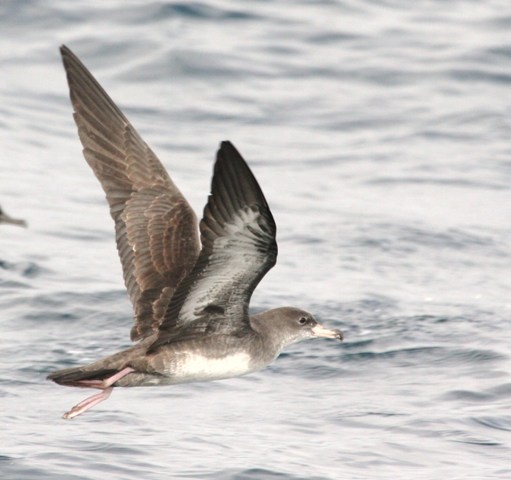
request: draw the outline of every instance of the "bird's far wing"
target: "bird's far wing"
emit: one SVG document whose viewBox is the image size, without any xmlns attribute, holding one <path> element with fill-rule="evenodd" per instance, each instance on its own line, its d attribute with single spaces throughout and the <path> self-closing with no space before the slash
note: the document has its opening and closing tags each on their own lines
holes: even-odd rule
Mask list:
<svg viewBox="0 0 511 480">
<path fill-rule="evenodd" d="M 151 346 L 150 351 L 179 338 L 207 334 L 224 333 L 229 334 L 248 328 L 248 308 L 252 292 L 263 277 L 275 264 L 277 255 L 276 226 L 263 194 L 254 176 L 241 156 L 230 142 L 222 142 L 215 164 L 211 190 L 200 225 L 202 249 L 194 269 L 180 284 L 167 310 L 156 341 Z"/>
<path fill-rule="evenodd" d="M 200 248 L 196 216 L 184 197 L 174 184 L 161 163 L 123 114 L 83 64 L 66 46 L 61 46 L 61 52 L 69 86 L 74 115 L 85 158 L 103 187 L 115 225 L 116 242 L 123 270 L 124 280 L 134 308 L 135 324 L 131 331 L 132 341 L 144 338 L 158 328 L 171 297 L 181 280 L 189 273 L 196 261 Z"/>
</svg>

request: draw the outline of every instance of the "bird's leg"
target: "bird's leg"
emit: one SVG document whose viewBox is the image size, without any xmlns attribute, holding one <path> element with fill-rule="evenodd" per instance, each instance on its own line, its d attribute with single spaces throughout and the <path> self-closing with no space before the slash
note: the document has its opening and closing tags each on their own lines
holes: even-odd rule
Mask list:
<svg viewBox="0 0 511 480">
<path fill-rule="evenodd" d="M 134 371 L 134 369 L 130 367 L 126 367 L 115 374 L 111 376 L 101 380 L 94 379 L 88 380 L 79 380 L 72 386 L 77 386 L 87 388 L 94 388 L 105 389 L 109 387 L 114 384 L 114 383 L 128 374 Z"/>
<path fill-rule="evenodd" d="M 112 376 L 100 381 L 96 380 L 84 381 L 80 382 L 85 386 L 92 386 L 103 389 L 103 391 L 87 398 L 73 407 L 70 411 L 66 412 L 63 416 L 64 419 L 71 419 L 83 413 L 99 403 L 107 399 L 110 395 L 113 389 L 112 384 L 135 370 L 131 367 L 127 367 Z M 90 382 L 91 384 L 85 385 L 83 382 Z M 96 382 L 93 385 L 92 382 Z"/>
<path fill-rule="evenodd" d="M 83 413 L 97 404 L 107 399 L 110 395 L 114 387 L 108 387 L 101 392 L 91 396 L 76 405 L 70 410 L 63 415 L 63 419 L 71 419 Z"/>
</svg>

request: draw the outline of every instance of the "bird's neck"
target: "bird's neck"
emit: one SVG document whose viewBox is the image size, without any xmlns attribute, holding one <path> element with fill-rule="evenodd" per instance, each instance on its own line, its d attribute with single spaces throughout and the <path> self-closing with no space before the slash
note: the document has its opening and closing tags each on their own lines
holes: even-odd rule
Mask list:
<svg viewBox="0 0 511 480">
<path fill-rule="evenodd" d="M 258 335 L 265 348 L 265 361 L 271 363 L 288 344 L 292 343 L 275 328 L 275 320 L 271 314 L 272 310 L 249 317 L 252 328 Z"/>
</svg>

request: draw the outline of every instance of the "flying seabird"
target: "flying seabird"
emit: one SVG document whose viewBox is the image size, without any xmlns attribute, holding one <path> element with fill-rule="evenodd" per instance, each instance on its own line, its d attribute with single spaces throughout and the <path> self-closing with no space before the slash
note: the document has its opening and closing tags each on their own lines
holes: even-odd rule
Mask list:
<svg viewBox="0 0 511 480">
<path fill-rule="evenodd" d="M 26 227 L 27 225 L 26 221 L 21 219 L 18 219 L 11 217 L 4 212 L 1 206 L 0 207 L 0 224 L 4 223 L 7 224 L 11 224 Z"/>
<path fill-rule="evenodd" d="M 310 313 L 294 307 L 280 307 L 249 317 L 249 302 L 255 287 L 277 261 L 276 226 L 265 198 L 253 174 L 234 146 L 228 140 L 221 143 L 215 162 L 211 190 L 200 224 L 190 206 L 155 155 L 88 70 L 66 46 L 61 46 L 61 52 L 69 86 L 74 115 L 85 158 L 103 187 L 115 225 L 116 240 L 126 287 L 134 309 L 134 324 L 130 337 L 138 344 L 88 365 L 60 370 L 50 374 L 47 378 L 61 385 L 96 388 L 102 391 L 86 399 L 64 414 L 65 419 L 74 418 L 108 397 L 114 387 L 153 386 L 222 379 L 250 373 L 269 365 L 287 345 L 312 337 L 322 337 L 342 340 L 342 331 L 321 326 Z"/>
</svg>

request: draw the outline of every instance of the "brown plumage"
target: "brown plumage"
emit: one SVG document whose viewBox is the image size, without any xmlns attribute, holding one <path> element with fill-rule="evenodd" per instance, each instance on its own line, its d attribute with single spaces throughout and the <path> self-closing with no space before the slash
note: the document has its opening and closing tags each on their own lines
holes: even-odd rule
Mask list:
<svg viewBox="0 0 511 480">
<path fill-rule="evenodd" d="M 131 331 L 131 338 L 139 341 L 134 346 L 87 365 L 53 372 L 48 378 L 62 385 L 97 388 L 103 391 L 84 400 L 65 414 L 64 418 L 74 418 L 108 397 L 114 387 L 161 385 L 221 379 L 253 372 L 271 363 L 285 346 L 310 337 L 343 338 L 340 330 L 322 328 L 308 312 L 292 307 L 280 307 L 249 317 L 249 304 L 252 293 L 265 274 L 274 266 L 277 257 L 276 226 L 263 193 L 249 167 L 230 142 L 222 142 L 217 154 L 210 193 L 200 224 L 200 243 L 197 220 L 189 205 L 154 154 L 94 78 L 69 49 L 63 46 L 61 51 L 70 89 L 75 118 L 85 157 L 104 189 L 115 225 L 116 241 L 128 293 L 134 308 L 135 324 Z"/>
<path fill-rule="evenodd" d="M 192 269 L 200 251 L 197 222 L 195 214 L 158 159 L 123 114 L 76 56 L 67 47 L 62 46 L 61 53 L 68 80 L 72 105 L 84 156 L 103 187 L 115 225 L 116 243 L 122 266 L 125 284 L 134 309 L 135 324 L 131 331 L 131 340 L 139 340 L 151 334 L 160 323 L 171 297 L 181 281 Z"/>
</svg>

